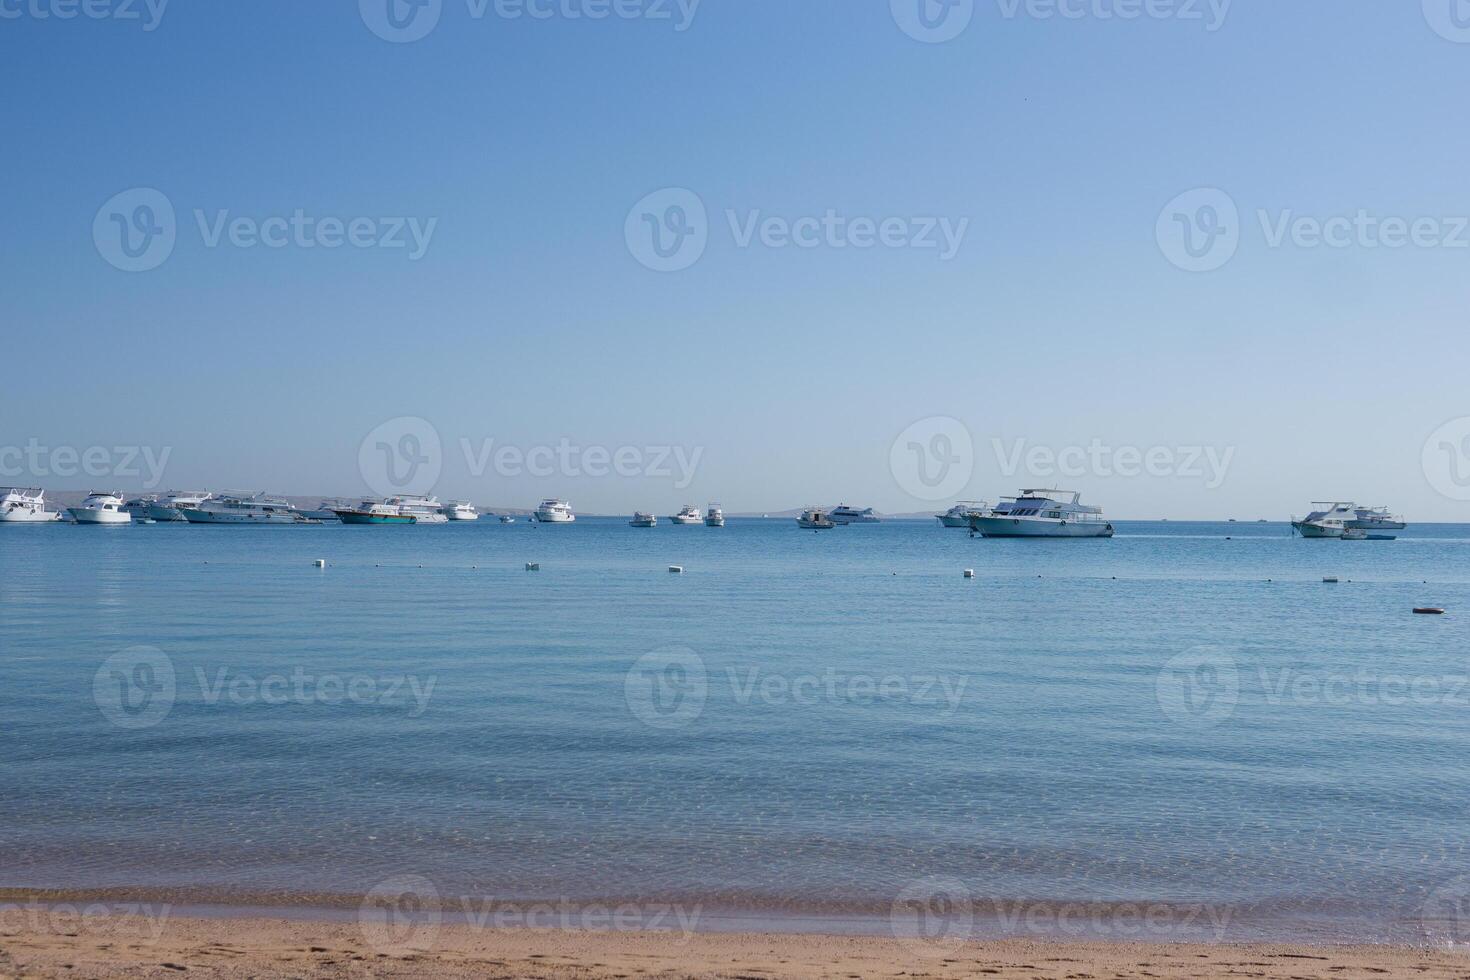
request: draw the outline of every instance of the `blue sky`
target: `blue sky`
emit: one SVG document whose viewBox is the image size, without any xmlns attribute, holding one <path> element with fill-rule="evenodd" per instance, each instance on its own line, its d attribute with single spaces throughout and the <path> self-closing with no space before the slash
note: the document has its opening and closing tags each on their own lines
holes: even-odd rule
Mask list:
<svg viewBox="0 0 1470 980">
<path fill-rule="evenodd" d="M 924 419 L 956 419 L 972 437 L 955 498 L 992 498 L 1024 484 L 1071 484 L 1118 517 L 1286 516 L 1322 496 L 1390 503 L 1416 520 L 1467 520 L 1460 484 L 1470 404 L 1462 369 L 1470 246 L 1463 93 L 1470 88 L 1470 43 L 1440 3 L 1155 1 L 1155 16 L 1122 19 L 1130 0 L 1069 0 L 1067 17 L 1046 3 L 978 0 L 957 37 L 932 44 L 904 32 L 905 7 L 938 0 L 702 0 L 687 21 L 676 0 L 618 0 L 629 17 L 587 18 L 599 0 L 555 0 L 536 19 L 472 0 L 443 0 L 433 29 L 417 41 L 387 41 L 369 28 L 386 1 L 168 3 L 156 21 L 143 1 L 91 0 L 105 17 L 60 18 L 67 0 L 0 0 L 5 233 L 0 239 L 7 334 L 0 430 L 0 482 L 141 487 L 142 477 L 59 475 L 55 447 L 168 450 L 164 484 L 348 495 L 376 488 L 360 461 L 363 440 L 385 421 L 423 418 L 438 438 L 439 495 L 521 507 L 560 494 L 585 511 L 623 512 L 717 499 L 736 511 L 845 500 L 900 512 L 936 507 L 892 459 L 895 438 Z M 704 251 L 678 272 L 649 269 L 625 230 L 668 217 L 670 187 L 703 206 Z M 1167 214 L 1169 202 L 1199 188 L 1219 189 L 1239 215 L 1218 269 L 1187 272 L 1161 227 L 1202 220 L 1198 193 Z M 558 463 L 549 477 L 471 462 L 491 445 L 637 451 L 636 476 L 596 476 Z M 124 271 L 116 222 L 135 219 L 139 187 L 156 191 L 174 211 L 172 251 L 147 271 Z M 1087 447 L 1172 454 L 1157 475 L 1124 476 L 1090 462 L 1077 475 L 1005 467 L 1006 458 Z M 836 238 L 777 248 L 782 228 L 831 214 L 845 222 Z M 1370 224 L 1335 247 L 1315 242 L 1309 224 L 1364 212 Z M 246 242 L 299 212 L 314 231 L 276 247 Z M 1378 248 L 1384 220 L 1423 221 L 1419 244 Z M 323 218 L 357 225 L 365 248 L 313 239 Z M 861 221 L 890 222 L 894 245 L 862 247 Z M 655 458 L 675 446 L 696 463 L 690 483 Z M 1188 466 L 1192 448 L 1229 460 L 1222 473 Z M 954 254 L 919 243 L 963 226 Z M 3 451 L 30 445 L 41 469 Z"/>
</svg>

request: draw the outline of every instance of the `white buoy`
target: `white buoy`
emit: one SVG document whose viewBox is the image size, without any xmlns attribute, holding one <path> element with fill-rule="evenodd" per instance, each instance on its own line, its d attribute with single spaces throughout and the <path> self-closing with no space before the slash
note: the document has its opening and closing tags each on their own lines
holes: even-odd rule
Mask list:
<svg viewBox="0 0 1470 980">
<path fill-rule="evenodd" d="M 539 571 L 540 567 L 539 563 L 531 563 L 529 562 L 525 564 L 525 571 Z"/>
<path fill-rule="evenodd" d="M 321 559 L 317 559 L 314 563 L 315 567 L 320 568 L 325 568 L 326 564 L 325 560 Z"/>
<path fill-rule="evenodd" d="M 975 573 L 974 569 L 965 569 L 963 573 L 965 579 L 972 579 L 975 577 Z"/>
<path fill-rule="evenodd" d="M 670 565 L 668 568 L 668 572 L 678 574 L 683 573 L 684 570 L 682 566 L 676 565 Z"/>
</svg>

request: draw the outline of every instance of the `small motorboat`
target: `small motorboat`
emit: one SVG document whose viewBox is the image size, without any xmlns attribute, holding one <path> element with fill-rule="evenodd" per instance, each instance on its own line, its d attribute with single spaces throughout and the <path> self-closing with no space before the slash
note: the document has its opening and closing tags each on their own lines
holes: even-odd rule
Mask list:
<svg viewBox="0 0 1470 980">
<path fill-rule="evenodd" d="M 800 528 L 813 530 L 832 529 L 838 526 L 829 517 L 825 511 L 819 508 L 808 508 L 796 519 Z"/>
<path fill-rule="evenodd" d="M 635 512 L 629 523 L 631 527 L 646 528 L 652 528 L 657 526 L 657 520 L 656 516 L 650 513 L 640 512 Z"/>
</svg>

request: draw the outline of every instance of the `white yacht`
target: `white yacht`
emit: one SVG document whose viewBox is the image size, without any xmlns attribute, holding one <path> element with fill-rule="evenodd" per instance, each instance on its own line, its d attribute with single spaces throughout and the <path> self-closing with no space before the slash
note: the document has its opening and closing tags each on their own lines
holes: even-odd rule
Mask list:
<svg viewBox="0 0 1470 980">
<path fill-rule="evenodd" d="M 429 496 L 404 495 L 389 498 L 386 502 L 388 505 L 397 507 L 400 513 L 413 519 L 412 524 L 440 524 L 450 521 L 443 511 L 443 506 L 437 497 Z"/>
<path fill-rule="evenodd" d="M 880 521 L 871 507 L 860 509 L 841 503 L 829 513 L 829 517 L 835 524 L 844 525 L 866 523 L 876 523 Z"/>
<path fill-rule="evenodd" d="M 534 512 L 534 520 L 541 523 L 573 523 L 576 519 L 569 503 L 556 498 L 548 498 L 542 502 Z"/>
<path fill-rule="evenodd" d="M 132 515 L 124 509 L 124 499 L 119 492 L 94 492 L 90 493 L 81 506 L 68 508 L 70 515 L 78 524 L 128 524 L 132 522 Z"/>
<path fill-rule="evenodd" d="M 817 530 L 835 528 L 836 525 L 822 508 L 808 508 L 796 519 L 800 528 Z"/>
<path fill-rule="evenodd" d="M 136 521 L 143 521 L 148 518 L 147 509 L 158 501 L 158 495 L 153 495 L 146 495 L 125 500 L 122 508 Z"/>
<path fill-rule="evenodd" d="M 652 528 L 657 526 L 657 520 L 656 516 L 650 513 L 640 512 L 635 513 L 629 523 L 631 527 L 648 528 Z"/>
<path fill-rule="evenodd" d="M 725 523 L 723 512 L 719 504 L 715 503 L 711 503 L 708 508 L 705 515 L 704 520 L 705 525 L 711 527 L 723 527 Z"/>
<path fill-rule="evenodd" d="M 320 500 L 316 508 L 307 510 L 301 510 L 301 514 L 308 519 L 331 522 L 340 520 L 339 511 L 352 508 L 352 502 L 340 498 L 329 498 Z"/>
<path fill-rule="evenodd" d="M 970 524 L 971 515 L 982 514 L 989 509 L 988 504 L 984 502 L 966 501 L 959 501 L 945 513 L 936 516 L 940 523 L 946 528 L 968 528 Z"/>
<path fill-rule="evenodd" d="M 1350 521 L 1356 521 L 1358 510 L 1357 505 L 1351 502 L 1333 502 L 1315 501 L 1311 504 L 1315 509 L 1302 519 L 1292 519 L 1291 527 L 1304 538 L 1321 539 L 1342 539 Z"/>
<path fill-rule="evenodd" d="M 336 517 L 345 525 L 406 525 L 416 523 L 415 515 L 404 513 L 399 505 L 391 501 L 381 501 L 369 498 L 354 506 L 344 507 L 336 511 Z"/>
<path fill-rule="evenodd" d="M 46 510 L 43 490 L 39 488 L 7 488 L 0 495 L 0 523 L 31 523 L 54 522 L 61 519 L 61 513 Z"/>
<path fill-rule="evenodd" d="M 681 525 L 696 525 L 701 523 L 703 519 L 701 514 L 697 507 L 691 504 L 685 504 L 677 514 L 673 515 L 670 519 L 673 523 Z"/>
<path fill-rule="evenodd" d="M 479 519 L 480 515 L 474 505 L 467 501 L 451 501 L 442 507 L 442 512 L 449 521 L 475 521 Z"/>
<path fill-rule="evenodd" d="M 180 512 L 190 524 L 264 524 L 273 525 L 318 523 L 298 510 L 286 500 L 261 493 L 228 493 L 200 503 L 197 507 L 181 508 Z"/>
<path fill-rule="evenodd" d="M 170 491 L 165 494 L 150 501 L 143 509 L 142 515 L 159 522 L 183 522 L 187 519 L 182 514 L 182 508 L 194 508 L 211 499 L 213 494 L 201 491 Z"/>
<path fill-rule="evenodd" d="M 1346 523 L 1348 528 L 1366 530 L 1370 539 L 1382 539 L 1391 540 L 1397 537 L 1382 532 L 1404 530 L 1407 526 L 1402 518 L 1391 514 L 1387 506 L 1355 508 L 1355 517 Z"/>
<path fill-rule="evenodd" d="M 971 516 L 971 527 L 986 537 L 1110 538 L 1115 534 L 1112 524 L 1103 518 L 1101 508 L 1081 504 L 1079 492 L 1041 489 L 1022 489 L 1019 496 L 1003 498 L 997 506 L 987 513 Z"/>
</svg>

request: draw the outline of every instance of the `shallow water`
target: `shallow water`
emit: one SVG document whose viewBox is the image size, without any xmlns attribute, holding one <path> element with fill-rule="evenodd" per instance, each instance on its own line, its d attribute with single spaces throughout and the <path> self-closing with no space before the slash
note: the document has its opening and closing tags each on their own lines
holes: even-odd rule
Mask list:
<svg viewBox="0 0 1470 980">
<path fill-rule="evenodd" d="M 1394 542 L 1301 541 L 1280 524 L 1121 524 L 1113 541 L 985 541 L 920 521 L 802 533 L 791 521 L 731 520 L 727 527 L 628 528 L 623 520 L 584 519 L 571 526 L 462 524 L 434 527 L 0 527 L 0 887 L 127 888 L 210 897 L 360 895 L 386 879 L 420 875 L 445 897 L 672 902 L 759 916 L 843 916 L 881 924 L 898 902 L 944 889 L 967 897 L 993 931 L 1033 903 L 1090 902 L 1104 909 L 1158 905 L 1178 937 L 1412 940 L 1446 927 L 1439 912 L 1470 905 L 1470 663 L 1470 526 L 1418 526 Z M 1229 920 L 1225 930 L 1179 914 L 1198 906 Z M 1446 616 L 1413 616 L 1423 604 L 1449 608 Z"/>
</svg>

